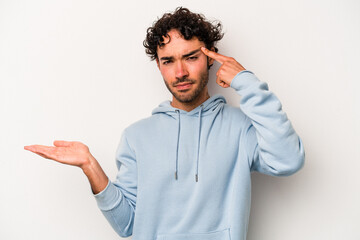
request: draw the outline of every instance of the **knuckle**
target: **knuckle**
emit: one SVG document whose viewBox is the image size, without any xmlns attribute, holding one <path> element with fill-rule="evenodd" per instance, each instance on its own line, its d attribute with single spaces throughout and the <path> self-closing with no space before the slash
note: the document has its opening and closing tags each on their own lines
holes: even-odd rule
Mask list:
<svg viewBox="0 0 360 240">
<path fill-rule="evenodd" d="M 234 58 L 230 57 L 227 57 L 225 61 L 224 62 L 225 65 L 228 65 L 233 63 L 234 62 Z"/>
</svg>

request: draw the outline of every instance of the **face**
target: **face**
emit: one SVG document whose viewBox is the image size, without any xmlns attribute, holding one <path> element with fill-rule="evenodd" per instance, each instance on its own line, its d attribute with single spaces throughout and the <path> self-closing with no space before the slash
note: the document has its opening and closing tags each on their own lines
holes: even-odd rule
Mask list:
<svg viewBox="0 0 360 240">
<path fill-rule="evenodd" d="M 163 77 L 165 83 L 168 89 L 172 94 L 176 101 L 183 103 L 189 103 L 195 101 L 205 91 L 207 94 L 208 70 L 208 64 L 212 64 L 208 60 L 207 55 L 206 57 L 199 48 L 206 45 L 195 37 L 190 40 L 185 40 L 177 30 L 172 30 L 167 33 L 171 39 L 168 43 L 169 38 L 164 38 L 165 45 L 160 48 L 158 46 L 157 53 L 158 57 L 157 62 L 160 71 Z"/>
</svg>

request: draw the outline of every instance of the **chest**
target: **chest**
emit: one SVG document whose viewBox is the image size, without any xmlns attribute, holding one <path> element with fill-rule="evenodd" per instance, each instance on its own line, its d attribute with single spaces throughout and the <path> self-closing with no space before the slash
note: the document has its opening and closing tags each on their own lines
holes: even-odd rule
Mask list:
<svg viewBox="0 0 360 240">
<path fill-rule="evenodd" d="M 231 174 L 238 159 L 240 135 L 239 130 L 226 123 L 218 121 L 198 123 L 197 119 L 181 119 L 180 127 L 176 121 L 172 126 L 165 128 L 160 127 L 153 129 L 153 134 L 141 137 L 140 135 L 137 147 L 138 150 L 136 155 L 140 180 L 147 181 L 151 181 L 157 184 L 174 180 L 176 170 L 178 177 L 178 181 L 194 181 L 196 173 L 202 180 L 215 181 L 226 181 Z"/>
</svg>

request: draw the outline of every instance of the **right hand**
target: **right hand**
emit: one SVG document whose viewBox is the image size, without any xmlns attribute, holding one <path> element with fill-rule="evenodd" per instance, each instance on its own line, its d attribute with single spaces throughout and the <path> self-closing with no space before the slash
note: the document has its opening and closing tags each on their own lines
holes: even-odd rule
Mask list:
<svg viewBox="0 0 360 240">
<path fill-rule="evenodd" d="M 240 72 L 244 70 L 246 70 L 241 64 L 234 59 L 235 58 L 225 56 L 210 50 L 206 49 L 205 47 L 201 47 L 202 52 L 207 56 L 215 60 L 221 64 L 221 65 L 216 74 L 217 77 L 216 82 L 218 85 L 224 88 L 227 88 L 231 86 L 232 79 Z"/>
<path fill-rule="evenodd" d="M 90 152 L 88 147 L 84 144 L 80 142 L 74 141 L 67 141 L 55 140 L 53 143 L 55 147 L 51 146 L 38 145 L 34 145 L 24 146 L 24 149 L 35 153 L 45 158 L 54 160 L 61 163 L 69 165 L 76 166 L 82 168 L 86 165 L 90 163 L 90 159 L 93 157 Z"/>
</svg>

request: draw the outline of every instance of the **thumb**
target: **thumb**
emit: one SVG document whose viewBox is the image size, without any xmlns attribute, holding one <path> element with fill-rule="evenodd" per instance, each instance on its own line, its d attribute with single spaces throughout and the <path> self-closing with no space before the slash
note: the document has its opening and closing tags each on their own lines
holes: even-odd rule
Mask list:
<svg viewBox="0 0 360 240">
<path fill-rule="evenodd" d="M 71 142 L 67 141 L 60 140 L 56 140 L 53 142 L 54 146 L 59 147 L 67 147 L 71 145 Z"/>
<path fill-rule="evenodd" d="M 221 80 L 219 76 L 218 78 L 217 76 L 216 83 L 223 88 L 227 88 L 231 86 L 230 85 Z"/>
</svg>

